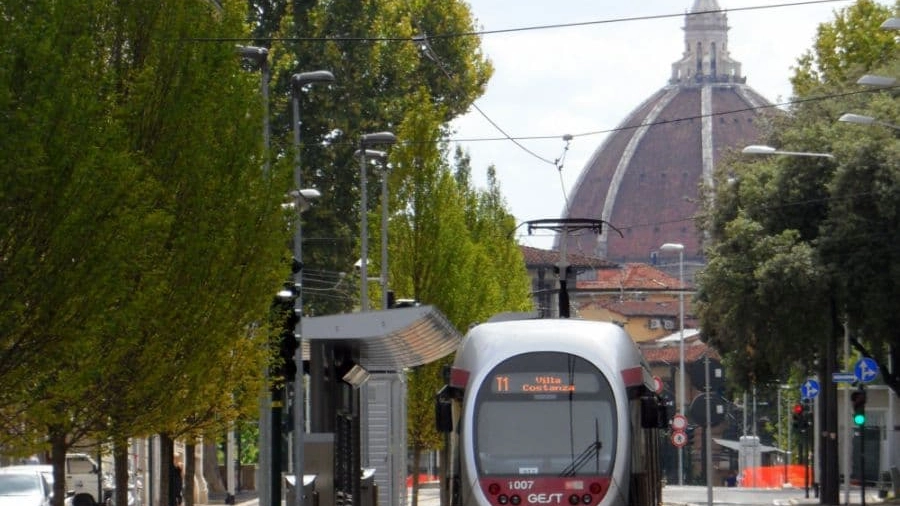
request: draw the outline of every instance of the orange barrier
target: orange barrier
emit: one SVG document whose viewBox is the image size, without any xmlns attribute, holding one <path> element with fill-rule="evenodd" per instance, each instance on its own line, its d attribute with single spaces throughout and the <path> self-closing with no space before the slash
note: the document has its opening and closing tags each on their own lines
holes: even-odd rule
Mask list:
<svg viewBox="0 0 900 506">
<path fill-rule="evenodd" d="M 781 488 L 787 483 L 794 487 L 801 488 L 805 487 L 806 481 L 805 466 L 797 464 L 785 465 L 753 467 L 744 470 L 739 482 L 739 486 L 746 487 L 771 488 Z M 813 475 L 811 468 L 809 473 L 810 485 L 812 485 Z"/>
<path fill-rule="evenodd" d="M 425 483 L 438 481 L 440 479 L 436 476 L 423 473 L 418 475 L 418 482 L 420 486 Z M 413 477 L 412 475 L 408 475 L 407 480 L 407 488 L 412 487 Z"/>
</svg>

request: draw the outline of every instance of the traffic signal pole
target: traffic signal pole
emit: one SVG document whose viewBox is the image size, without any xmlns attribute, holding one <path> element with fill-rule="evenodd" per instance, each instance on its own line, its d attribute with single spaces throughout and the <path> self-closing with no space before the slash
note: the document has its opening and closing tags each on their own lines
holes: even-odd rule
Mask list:
<svg viewBox="0 0 900 506">
<path fill-rule="evenodd" d="M 272 386 L 271 413 L 271 423 L 270 427 L 271 437 L 271 461 L 270 490 L 269 492 L 272 506 L 281 506 L 281 498 L 282 494 L 281 487 L 282 461 L 282 402 L 284 390 L 280 385 Z"/>
<path fill-rule="evenodd" d="M 865 457 L 865 447 L 866 417 L 865 408 L 867 400 L 867 395 L 865 389 L 864 384 L 860 384 L 857 390 L 851 393 L 851 400 L 853 411 L 853 421 L 859 433 L 859 461 L 861 492 L 861 506 L 866 506 L 865 494 L 866 486 Z"/>
</svg>

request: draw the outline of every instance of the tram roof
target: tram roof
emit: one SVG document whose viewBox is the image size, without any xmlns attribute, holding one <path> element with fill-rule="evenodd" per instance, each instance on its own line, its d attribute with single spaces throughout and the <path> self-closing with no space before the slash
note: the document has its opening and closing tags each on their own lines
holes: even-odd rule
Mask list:
<svg viewBox="0 0 900 506">
<path fill-rule="evenodd" d="M 462 336 L 435 306 L 424 305 L 414 307 L 303 318 L 301 324 L 304 347 L 304 358 L 309 358 L 308 341 L 324 341 L 343 342 L 358 350 L 360 365 L 371 371 L 384 370 L 399 370 L 432 362 L 456 351 Z"/>
</svg>

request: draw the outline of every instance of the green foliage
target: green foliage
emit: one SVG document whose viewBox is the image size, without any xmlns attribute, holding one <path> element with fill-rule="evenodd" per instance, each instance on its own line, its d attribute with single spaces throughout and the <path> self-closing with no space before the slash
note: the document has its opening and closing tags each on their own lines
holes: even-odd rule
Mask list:
<svg viewBox="0 0 900 506">
<path fill-rule="evenodd" d="M 416 34 L 470 33 L 475 27 L 465 2 L 379 0 L 360 4 L 341 2 L 286 2 L 277 0 L 250 3 L 260 11 L 256 33 L 262 37 L 278 36 L 290 39 L 272 44 L 273 70 L 272 96 L 279 97 L 273 105 L 273 142 L 276 153 L 288 153 L 292 150 L 291 125 L 289 80 L 292 73 L 323 69 L 333 72 L 336 81 L 330 86 L 314 86 L 300 95 L 302 178 L 305 186 L 318 188 L 323 196 L 304 218 L 304 264 L 311 270 L 330 272 L 352 272 L 352 265 L 359 256 L 359 158 L 353 156 L 362 134 L 391 130 L 404 142 L 409 142 L 397 129 L 423 88 L 432 104 L 441 104 L 440 121 L 445 122 L 465 112 L 476 97 L 483 92 L 492 69 L 480 53 L 478 37 L 436 37 L 430 42 L 439 62 L 426 58 L 411 38 Z M 303 300 L 307 314 L 328 314 L 351 310 L 358 297 L 325 291 L 311 292 Z M 378 209 L 379 184 L 369 184 L 369 209 Z M 390 191 L 394 200 L 396 186 L 404 177 L 392 173 Z M 275 33 L 265 33 L 266 27 L 278 27 Z M 384 149 L 388 146 L 370 146 L 374 149 Z M 370 174 L 369 182 L 379 181 Z"/>
<path fill-rule="evenodd" d="M 812 48 L 806 51 L 798 60 L 791 81 L 796 96 L 808 96 L 813 89 L 822 84 L 850 82 L 871 69 L 881 67 L 889 61 L 896 46 L 895 37 L 893 33 L 879 29 L 881 23 L 900 7 L 900 3 L 896 3 L 893 10 L 872 0 L 859 0 L 853 5 L 835 12 L 835 20 L 820 25 Z"/>
<path fill-rule="evenodd" d="M 83 0 L 62 5 L 51 0 L 4 6 L 2 47 L 0 144 L 5 170 L 0 171 L 0 230 L 0 378 L 5 386 L 0 398 L 7 447 L 45 445 L 48 435 L 63 436 L 68 446 L 86 438 L 108 440 L 163 431 L 187 437 L 219 433 L 224 424 L 253 410 L 267 354 L 264 333 L 250 333 L 253 323 L 265 315 L 272 295 L 287 272 L 283 262 L 288 235 L 280 204 L 289 172 L 263 179 L 260 167 L 258 76 L 242 72 L 231 44 L 184 42 L 190 38 L 240 34 L 242 13 L 233 4 L 216 16 L 207 2 L 113 2 Z M 26 423 L 33 432 L 6 431 Z"/>
<path fill-rule="evenodd" d="M 784 151 L 831 153 L 835 158 L 779 156 L 753 160 L 733 157 L 718 166 L 714 190 L 706 189 L 706 214 L 699 222 L 712 238 L 707 249 L 708 266 L 700 276 L 698 311 L 704 332 L 719 349 L 727 350 L 726 360 L 737 380 L 744 385 L 786 376 L 793 363 L 809 363 L 814 355 L 822 359 L 827 342 L 844 332 L 837 315 L 883 360 L 889 349 L 900 350 L 899 318 L 888 305 L 898 294 L 898 193 L 900 189 L 900 171 L 895 160 L 899 146 L 893 127 L 864 127 L 836 121 L 845 112 L 876 116 L 886 125 L 896 125 L 900 116 L 897 100 L 890 91 L 861 90 L 854 82 L 863 72 L 897 75 L 897 44 L 894 35 L 877 29 L 891 11 L 868 0 L 862 0 L 836 14 L 835 22 L 821 25 L 815 47 L 800 59 L 793 80 L 797 101 L 788 114 L 776 119 L 763 142 Z"/>
<path fill-rule="evenodd" d="M 476 189 L 469 179 L 470 169 L 466 155 L 457 151 L 455 169 L 450 168 L 446 152 L 437 141 L 443 112 L 433 106 L 424 90 L 421 96 L 411 102 L 407 117 L 398 132 L 408 142 L 392 150 L 391 160 L 397 165 L 391 176 L 392 202 L 390 229 L 391 286 L 402 296 L 409 296 L 440 309 L 457 329 L 464 329 L 500 311 L 524 310 L 530 308 L 530 284 L 520 251 L 510 233 L 516 225 L 501 199 L 498 183 L 492 177 L 486 190 Z M 442 440 L 434 427 L 434 396 L 444 381 L 441 372 L 453 357 L 415 369 L 409 375 L 408 410 L 409 443 L 415 452 L 438 448 Z"/>
</svg>

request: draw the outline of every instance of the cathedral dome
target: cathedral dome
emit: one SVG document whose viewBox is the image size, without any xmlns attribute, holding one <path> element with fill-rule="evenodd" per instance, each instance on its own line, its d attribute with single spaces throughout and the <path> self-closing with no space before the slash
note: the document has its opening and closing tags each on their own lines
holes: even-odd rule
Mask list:
<svg viewBox="0 0 900 506">
<path fill-rule="evenodd" d="M 724 150 L 754 143 L 758 138 L 762 115 L 771 110 L 772 104 L 748 86 L 741 72 L 741 64 L 730 57 L 727 42 L 727 18 L 716 0 L 695 0 L 685 19 L 685 46 L 682 58 L 673 64 L 670 81 L 631 112 L 594 152 L 583 169 L 569 197 L 569 209 L 563 213 L 565 218 L 599 218 L 609 223 L 599 236 L 588 234 L 568 236 L 566 251 L 595 256 L 616 262 L 648 262 L 663 243 L 683 243 L 685 261 L 702 262 L 702 241 L 693 219 L 699 210 L 699 184 L 711 181 L 714 167 Z M 555 243 L 558 249 L 562 238 L 558 236 Z M 621 237 L 612 227 L 621 231 Z"/>
</svg>

